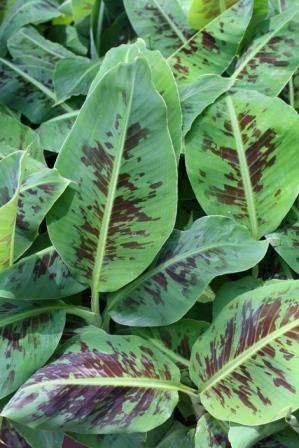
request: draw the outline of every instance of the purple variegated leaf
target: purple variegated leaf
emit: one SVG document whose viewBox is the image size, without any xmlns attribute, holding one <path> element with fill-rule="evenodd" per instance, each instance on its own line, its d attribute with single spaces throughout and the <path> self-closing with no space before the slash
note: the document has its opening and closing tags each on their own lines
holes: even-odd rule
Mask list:
<svg viewBox="0 0 299 448">
<path fill-rule="evenodd" d="M 189 390 L 186 386 L 179 385 L 179 370 L 167 357 L 145 340 L 136 336 L 112 336 L 94 327 L 90 327 L 68 342 L 60 357 L 37 372 L 22 386 L 2 411 L 2 415 L 34 428 L 52 429 L 59 428 L 68 431 L 92 434 L 131 432 L 145 432 L 161 424 L 169 418 L 178 400 L 178 390 Z"/>
<path fill-rule="evenodd" d="M 219 214 L 231 217 L 248 226 L 254 238 L 259 238 L 277 227 L 290 209 L 299 192 L 298 178 L 299 174 L 299 153 L 297 149 L 299 134 L 299 119 L 297 114 L 280 99 L 267 97 L 257 92 L 238 91 L 232 94 L 222 97 L 206 110 L 204 114 L 195 121 L 187 137 L 185 154 L 188 174 L 194 191 L 199 202 L 207 214 Z M 284 179 L 287 172 L 287 183 Z"/>
<path fill-rule="evenodd" d="M 115 321 L 124 325 L 137 326 L 154 326 L 167 325 L 180 319 L 195 303 L 213 278 L 226 273 L 240 272 L 248 269 L 258 263 L 264 256 L 268 247 L 267 243 L 253 240 L 245 226 L 241 226 L 231 219 L 219 216 L 212 216 L 197 219 L 187 231 L 174 231 L 151 267 L 136 280 L 118 292 L 108 297 L 108 312 Z"/>
<path fill-rule="evenodd" d="M 14 425 L 7 420 L 5 418 L 0 425 L 0 448 L 32 448 L 30 444 L 22 437 L 13 426 Z"/>
<path fill-rule="evenodd" d="M 252 4 L 251 0 L 240 0 L 237 4 L 233 6 L 207 25 L 170 56 L 168 60 L 173 70 L 175 77 L 180 81 L 189 82 L 196 81 L 201 75 L 208 74 L 220 74 L 224 72 L 235 56 L 246 29 L 249 23 L 252 13 Z"/>
<path fill-rule="evenodd" d="M 167 110 L 163 100 L 156 90 L 151 79 L 151 72 L 143 57 L 138 57 L 133 64 L 120 64 L 108 72 L 93 89 L 82 108 L 74 125 L 60 152 L 56 166 L 59 172 L 76 183 L 73 190 L 69 189 L 55 205 L 51 211 L 48 225 L 50 237 L 54 245 L 80 282 L 91 285 L 93 296 L 99 291 L 112 291 L 118 289 L 134 279 L 149 265 L 173 229 L 176 211 L 177 193 L 177 176 L 176 161 L 167 124 Z"/>
<path fill-rule="evenodd" d="M 22 259 L 10 267 L 0 272 L 0 297 L 9 299 L 26 300 L 38 300 L 57 299 L 74 295 L 87 288 L 75 280 L 71 274 L 70 270 L 53 247 L 49 247 Z"/>
<path fill-rule="evenodd" d="M 23 302 L 12 302 L 4 299 L 0 299 L 0 365 L 1 369 L 0 386 L 0 399 L 13 392 L 50 358 L 57 346 L 61 338 L 65 323 L 65 311 L 52 309 L 52 305 L 44 305 L 40 307 L 33 303 Z"/>
<path fill-rule="evenodd" d="M 225 420 L 251 426 L 264 424 L 284 418 L 299 407 L 299 379 L 298 374 L 299 340 L 299 281 L 274 281 L 268 285 L 243 294 L 231 302 L 221 311 L 205 334 L 205 338 L 200 338 L 193 346 L 190 371 L 192 380 L 198 386 L 201 403 L 211 415 L 220 420 Z"/>
<path fill-rule="evenodd" d="M 228 434 L 229 425 L 221 421 L 215 419 L 211 416 L 206 413 L 201 416 L 197 423 L 197 427 L 195 435 L 195 448 L 233 448 L 229 442 L 227 432 Z"/>
</svg>

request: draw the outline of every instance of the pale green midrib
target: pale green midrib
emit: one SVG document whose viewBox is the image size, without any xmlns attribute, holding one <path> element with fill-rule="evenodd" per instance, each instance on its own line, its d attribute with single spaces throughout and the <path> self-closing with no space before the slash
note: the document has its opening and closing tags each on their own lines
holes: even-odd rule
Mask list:
<svg viewBox="0 0 299 448">
<path fill-rule="evenodd" d="M 61 121 L 63 121 L 66 119 L 70 118 L 77 117 L 80 111 L 78 110 L 74 110 L 74 111 L 63 114 L 46 121 L 47 122 L 42 123 L 42 125 L 53 123 Z"/>
<path fill-rule="evenodd" d="M 210 250 L 219 248 L 220 244 L 216 244 L 210 245 L 202 249 L 193 250 L 177 256 L 157 266 L 156 268 L 149 271 L 140 276 L 132 286 L 127 288 L 127 289 L 122 291 L 113 298 L 112 300 L 108 301 L 107 310 L 111 310 L 111 308 L 115 306 L 115 304 L 124 297 L 124 292 L 126 296 L 127 295 L 141 284 L 146 280 L 152 277 L 157 273 L 161 272 L 161 271 L 166 269 L 170 266 L 186 259 L 192 256 L 196 256 L 200 254 Z M 233 247 L 241 247 L 244 243 L 239 243 L 224 243 L 220 248 Z"/>
<path fill-rule="evenodd" d="M 49 305 L 41 307 L 20 312 L 8 317 L 6 317 L 0 320 L 0 328 L 10 325 L 22 320 L 49 312 L 53 312 L 59 310 L 66 310 L 70 307 L 67 305 L 57 305 L 51 304 L 53 305 Z"/>
<path fill-rule="evenodd" d="M 38 47 L 42 49 L 47 53 L 52 55 L 58 58 L 59 59 L 63 59 L 68 57 L 72 57 L 72 53 L 67 56 L 63 56 L 59 54 L 45 46 L 40 42 L 31 37 L 29 34 L 24 33 L 24 32 L 23 28 L 18 34 L 20 34 L 27 39 L 32 42 Z M 39 59 L 38 57 L 37 59 Z"/>
<path fill-rule="evenodd" d="M 168 15 L 161 7 L 156 0 L 151 0 L 152 2 L 156 7 L 164 18 L 183 44 L 186 44 L 188 40 L 187 39 Z"/>
<path fill-rule="evenodd" d="M 37 188 L 42 185 L 46 184 L 57 185 L 55 184 L 62 185 L 62 181 L 63 181 L 63 185 L 66 188 L 67 185 L 70 184 L 71 181 L 63 177 L 61 177 L 54 180 L 48 181 L 46 180 L 42 181 L 41 179 L 40 183 L 36 183 L 31 185 L 27 185 L 26 187 L 21 186 L 20 191 L 22 193 L 32 189 Z"/>
<path fill-rule="evenodd" d="M 75 82 L 71 88 L 71 90 L 74 90 L 80 83 L 88 74 L 90 72 L 94 69 L 95 69 L 96 64 L 94 64 L 94 65 L 84 72 L 80 78 L 76 80 L 75 81 Z M 66 96 L 61 100 L 56 102 L 55 104 L 59 105 L 60 104 L 64 101 L 66 100 L 64 99 L 68 97 Z"/>
<path fill-rule="evenodd" d="M 117 153 L 113 168 L 109 185 L 107 199 L 100 230 L 100 233 L 97 245 L 94 265 L 93 270 L 91 289 L 93 293 L 99 292 L 99 284 L 106 247 L 109 230 L 109 228 L 118 181 L 118 179 L 121 167 L 127 132 L 132 106 L 135 87 L 136 79 L 136 70 L 134 70 L 134 75 L 131 82 L 131 90 L 128 105 L 126 111 L 126 115 L 123 126 L 122 133 L 120 137 L 119 151 Z"/>
<path fill-rule="evenodd" d="M 240 164 L 241 176 L 244 189 L 249 220 L 252 234 L 253 238 L 258 239 L 258 224 L 256 208 L 250 174 L 249 168 L 247 162 L 246 155 L 241 132 L 238 121 L 232 98 L 229 94 L 226 97 L 226 101 L 232 125 L 233 132 L 235 140 L 238 157 Z"/>
<path fill-rule="evenodd" d="M 277 339 L 294 328 L 298 327 L 299 323 L 299 319 L 298 319 L 278 329 L 269 335 L 263 338 L 258 342 L 235 358 L 234 357 L 233 361 L 225 365 L 225 367 L 218 371 L 217 374 L 212 377 L 210 381 L 205 382 L 202 387 L 199 387 L 200 394 L 206 393 L 210 388 L 214 386 L 221 381 L 237 368 L 249 359 L 255 355 L 263 348 L 268 345 L 273 341 Z"/>
<path fill-rule="evenodd" d="M 268 34 L 265 35 L 265 39 L 262 40 L 260 44 L 255 48 L 253 52 L 248 55 L 241 64 L 235 71 L 231 77 L 231 79 L 235 81 L 238 76 L 247 65 L 252 58 L 255 57 L 256 54 L 260 52 L 260 51 L 272 38 L 276 34 L 291 20 L 298 14 L 298 8 L 296 11 L 291 14 L 293 15 L 288 15 L 285 21 L 283 21 L 281 25 L 277 28 Z"/>
<path fill-rule="evenodd" d="M 170 358 L 174 361 L 183 364 L 187 367 L 191 366 L 190 365 L 190 361 L 187 359 L 181 356 L 172 350 L 167 348 L 163 343 L 158 340 L 154 338 L 149 338 L 148 340 L 156 347 L 162 352 L 164 353 Z"/>
<path fill-rule="evenodd" d="M 41 83 L 25 73 L 24 71 L 20 70 L 17 66 L 2 58 L 0 58 L 0 62 L 1 62 L 17 73 L 42 92 L 55 103 L 56 99 L 54 94 L 51 90 L 46 87 Z M 65 103 L 61 103 L 60 105 L 64 110 L 68 112 L 72 112 L 72 108 L 66 104 Z"/>
<path fill-rule="evenodd" d="M 88 386 L 107 387 L 111 386 L 116 387 L 133 387 L 147 389 L 153 389 L 178 392 L 183 392 L 187 394 L 194 394 L 197 392 L 192 388 L 182 384 L 165 380 L 145 378 L 121 377 L 104 377 L 98 376 L 91 378 L 69 378 L 61 380 L 53 380 L 43 381 L 40 383 L 42 387 L 48 387 L 61 385 Z M 26 387 L 26 392 L 32 388 L 35 389 L 38 384 L 32 384 Z"/>
<path fill-rule="evenodd" d="M 40 1 L 34 0 L 31 1 L 26 3 L 21 6 L 17 9 L 16 10 L 9 18 L 9 19 L 5 24 L 4 22 L 2 34 L 4 34 L 5 29 L 8 27 L 8 26 L 20 12 L 23 9 L 29 8 L 33 5 L 35 4 L 38 5 Z"/>
<path fill-rule="evenodd" d="M 226 3 L 225 0 L 219 0 L 219 9 L 221 14 L 225 11 L 226 7 Z"/>
</svg>

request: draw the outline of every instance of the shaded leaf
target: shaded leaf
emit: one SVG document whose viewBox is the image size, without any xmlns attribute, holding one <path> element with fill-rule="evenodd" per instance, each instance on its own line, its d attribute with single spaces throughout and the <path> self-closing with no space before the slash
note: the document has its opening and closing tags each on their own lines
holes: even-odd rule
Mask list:
<svg viewBox="0 0 299 448">
<path fill-rule="evenodd" d="M 185 151 L 188 174 L 197 199 L 207 214 L 218 214 L 230 216 L 247 225 L 255 238 L 259 238 L 277 227 L 289 210 L 298 194 L 299 154 L 296 146 L 299 134 L 299 116 L 279 99 L 269 98 L 256 92 L 237 91 L 233 94 L 220 99 L 208 109 L 194 124 L 187 138 Z M 288 182 L 285 183 L 284 172 L 288 172 Z"/>
<path fill-rule="evenodd" d="M 42 123 L 40 127 L 36 130 L 39 136 L 41 141 L 42 147 L 46 150 L 58 153 L 63 145 L 64 142 L 78 115 L 79 111 L 77 109 L 76 111 L 67 113 L 60 115 Z"/>
<path fill-rule="evenodd" d="M 230 89 L 232 82 L 229 78 L 224 78 L 218 75 L 203 75 L 198 78 L 198 80 L 187 84 L 183 84 L 180 88 L 180 95 L 182 103 L 183 119 L 183 132 L 185 136 L 188 133 L 193 123 L 198 116 L 221 95 Z"/>
<path fill-rule="evenodd" d="M 235 82 L 236 87 L 256 90 L 270 96 L 276 96 L 282 89 L 296 70 L 299 64 L 299 7 L 294 7 L 270 19 L 269 32 L 255 39 L 244 54 L 239 60 L 232 78 Z"/>
<path fill-rule="evenodd" d="M 55 205 L 50 214 L 49 227 L 50 237 L 58 251 L 81 282 L 91 285 L 93 291 L 109 291 L 118 289 L 134 279 L 147 267 L 169 235 L 173 227 L 176 210 L 176 185 L 177 181 L 176 162 L 167 126 L 166 107 L 161 97 L 155 90 L 151 81 L 149 68 L 141 57 L 134 64 L 126 65 L 122 64 L 107 73 L 88 97 L 59 155 L 56 166 L 60 173 L 78 183 L 78 191 L 69 190 Z M 145 110 L 144 100 L 148 106 Z M 95 120 L 99 115 L 101 120 Z M 165 178 L 165 168 L 168 174 Z"/>
<path fill-rule="evenodd" d="M 232 448 L 250 448 L 254 447 L 256 448 L 260 447 L 260 448 L 264 447 L 264 440 L 273 434 L 286 428 L 286 423 L 284 419 L 265 425 L 255 426 L 243 426 L 235 424 L 230 424 L 228 435 L 230 443 Z M 262 440 L 261 444 L 257 443 Z M 275 434 L 272 438 L 275 439 Z"/>
<path fill-rule="evenodd" d="M 275 250 L 286 262 L 296 273 L 299 273 L 299 255 L 298 251 L 299 245 L 299 224 L 298 222 L 278 230 L 275 232 L 266 236 L 267 239 L 271 245 Z"/>
<path fill-rule="evenodd" d="M 101 435 L 75 434 L 71 434 L 72 439 L 81 443 L 85 446 L 89 448 L 133 448 L 145 448 L 144 442 L 146 438 L 146 434 L 140 434 L 112 434 L 103 436 Z"/>
<path fill-rule="evenodd" d="M 2 372 L 0 380 L 0 397 L 2 398 L 13 392 L 20 386 L 39 368 L 50 358 L 57 346 L 61 338 L 65 323 L 65 312 L 62 310 L 51 310 L 51 306 L 37 307 L 34 303 L 16 302 L 8 301 L 0 298 L 0 349 Z"/>
<path fill-rule="evenodd" d="M 202 416 L 201 416 L 197 423 L 197 427 L 195 435 L 195 448 L 232 448 L 230 444 L 227 436 L 228 428 L 225 423 L 215 419 L 211 416 L 206 413 Z"/>
<path fill-rule="evenodd" d="M 64 59 L 57 63 L 54 76 L 55 93 L 58 102 L 61 102 L 75 95 L 86 95 L 91 84 L 100 67 L 100 62 L 91 60 L 84 58 L 79 57 Z"/>
<path fill-rule="evenodd" d="M 164 56 L 168 56 L 172 53 L 179 47 L 187 42 L 187 39 L 193 34 L 189 28 L 186 17 L 178 0 L 140 0 L 137 2 L 134 0 L 124 0 L 124 4 L 126 9 L 127 14 L 138 36 L 144 38 L 147 42 L 150 48 L 160 50 Z"/>
<path fill-rule="evenodd" d="M 58 5 L 55 0 L 15 0 L 13 3 L 0 26 L 0 54 L 2 55 L 5 53 L 6 43 L 9 37 L 15 33 L 25 25 L 30 23 L 35 24 L 48 21 L 55 17 L 59 16 Z"/>
<path fill-rule="evenodd" d="M 179 372 L 175 365 L 166 357 L 144 340 L 135 336 L 123 337 L 109 335 L 93 326 L 69 343 L 62 356 L 33 375 L 19 390 L 2 411 L 2 415 L 7 416 L 30 426 L 51 429 L 59 427 L 71 431 L 91 434 L 96 433 L 145 432 L 164 422 L 171 414 L 178 400 Z"/>
<path fill-rule="evenodd" d="M 227 10 L 197 33 L 173 54 L 169 58 L 169 62 L 175 76 L 179 81 L 190 82 L 197 80 L 201 75 L 208 74 L 220 74 L 224 72 L 235 56 L 246 29 L 249 23 L 252 13 L 252 2 L 249 0 L 241 0 L 237 4 Z"/>
<path fill-rule="evenodd" d="M 261 425 L 284 417 L 299 407 L 297 366 L 299 347 L 298 343 L 299 319 L 299 281 L 274 281 L 269 285 L 241 295 L 224 308 L 202 338 L 197 341 L 193 347 L 190 373 L 194 383 L 198 385 L 202 404 L 212 416 L 221 420 L 226 420 L 247 425 Z"/>
<path fill-rule="evenodd" d="M 230 7 L 235 4 L 238 0 L 193 0 L 191 6 L 188 17 L 189 18 L 189 22 L 192 27 L 196 29 L 201 29 L 212 20 L 216 17 L 220 15 L 224 10 Z"/>
<path fill-rule="evenodd" d="M 40 161 L 44 161 L 43 153 L 38 135 L 30 128 L 21 123 L 19 120 L 14 117 L 4 113 L 0 113 L 0 126 L 1 130 L 0 145 L 0 159 L 18 150 L 24 150 L 30 146 L 30 155 Z"/>
<path fill-rule="evenodd" d="M 141 326 L 153 326 L 166 325 L 177 321 L 191 308 L 213 278 L 231 272 L 239 272 L 250 268 L 263 258 L 267 249 L 265 242 L 256 242 L 252 240 L 246 228 L 237 224 L 233 220 L 218 216 L 209 216 L 195 221 L 187 231 L 175 231 L 170 238 L 151 267 L 134 282 L 115 294 L 110 300 L 108 309 L 112 319 L 124 325 Z"/>
<path fill-rule="evenodd" d="M 22 259 L 12 266 L 0 272 L 0 296 L 7 299 L 28 300 L 38 300 L 57 299 L 74 295 L 86 289 L 86 287 L 77 282 L 72 276 L 68 268 L 59 255 L 52 246 Z"/>
<path fill-rule="evenodd" d="M 298 446 L 299 439 L 298 434 L 291 430 L 285 430 L 266 439 L 256 445 L 255 448 L 297 448 Z"/>
</svg>

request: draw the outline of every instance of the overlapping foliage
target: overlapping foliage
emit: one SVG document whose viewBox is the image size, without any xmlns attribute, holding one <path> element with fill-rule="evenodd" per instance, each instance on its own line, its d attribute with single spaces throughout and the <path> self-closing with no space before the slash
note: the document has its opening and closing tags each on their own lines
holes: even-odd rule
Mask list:
<svg viewBox="0 0 299 448">
<path fill-rule="evenodd" d="M 298 379 L 299 337 L 299 117 L 299 4 L 297 0 L 35 0 L 4 0 L 0 7 L 0 384 L 0 446 L 12 448 L 62 448 L 66 436 L 88 448 L 167 448 L 174 445 L 183 448 L 291 448 L 299 446 L 299 383 Z"/>
</svg>

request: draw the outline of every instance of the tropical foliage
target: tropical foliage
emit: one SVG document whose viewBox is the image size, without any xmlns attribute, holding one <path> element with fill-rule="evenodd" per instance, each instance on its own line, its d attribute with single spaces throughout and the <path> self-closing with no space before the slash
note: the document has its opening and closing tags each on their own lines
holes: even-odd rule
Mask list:
<svg viewBox="0 0 299 448">
<path fill-rule="evenodd" d="M 0 10 L 0 448 L 62 448 L 70 439 L 86 448 L 251 448 L 299 448 L 299 201 L 299 1 L 293 0 L 3 0 Z"/>
</svg>

